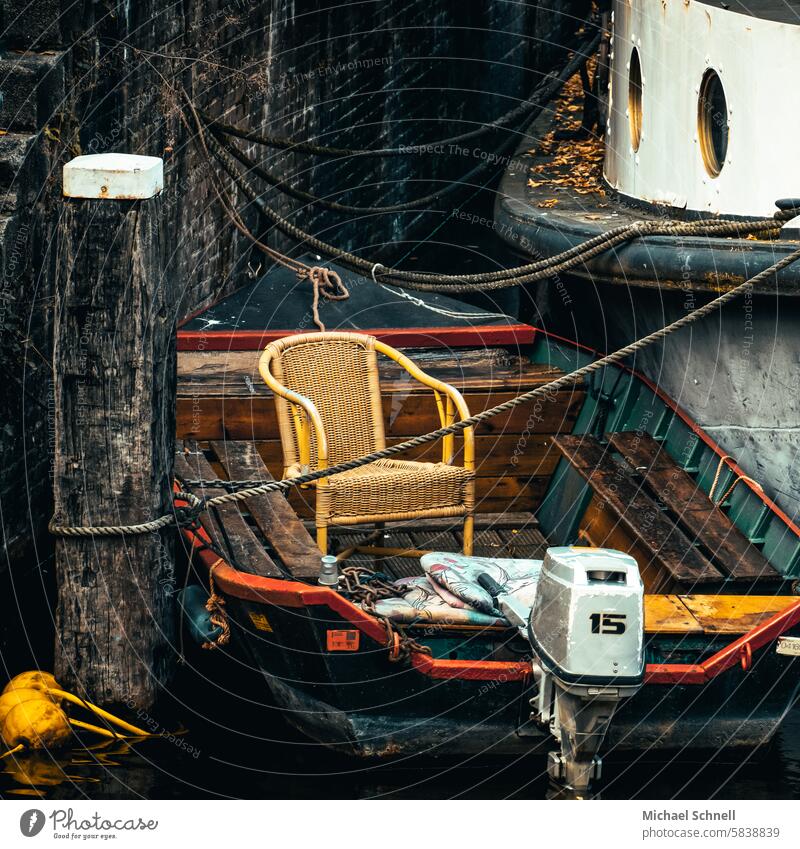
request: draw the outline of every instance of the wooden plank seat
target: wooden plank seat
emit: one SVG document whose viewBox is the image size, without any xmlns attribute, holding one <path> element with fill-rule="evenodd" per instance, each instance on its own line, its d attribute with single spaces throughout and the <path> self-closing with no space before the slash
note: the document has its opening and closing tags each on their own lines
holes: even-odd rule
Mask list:
<svg viewBox="0 0 800 849">
<path fill-rule="evenodd" d="M 244 502 L 245 507 L 268 542 L 278 555 L 286 568 L 295 578 L 317 579 L 320 568 L 320 552 L 313 539 L 282 493 L 272 492 L 250 498 Z M 210 444 L 230 480 L 252 480 L 257 483 L 268 483 L 274 479 L 251 441 L 215 441 Z"/>
<path fill-rule="evenodd" d="M 220 505 L 212 511 L 204 511 L 200 517 L 201 525 L 208 534 L 217 550 L 225 554 L 225 559 L 239 570 L 264 577 L 284 577 L 283 572 L 270 557 L 245 520 L 236 503 Z M 175 474 L 179 481 L 199 479 L 216 479 L 218 475 L 196 444 L 190 442 L 178 447 L 175 458 Z M 208 487 L 202 491 L 202 496 L 210 498 L 224 493 L 225 489 Z"/>
<path fill-rule="evenodd" d="M 314 580 L 319 574 L 320 552 L 304 525 L 281 492 L 274 492 L 252 497 L 242 502 L 223 505 L 215 510 L 224 531 L 219 526 L 213 512 L 204 514 L 200 521 L 221 551 L 233 549 L 234 565 L 243 571 L 270 577 L 286 577 L 284 573 L 269 555 L 267 548 L 277 555 L 286 572 L 299 579 Z M 256 483 L 266 483 L 274 480 L 252 442 L 240 441 L 214 442 L 209 447 L 213 463 L 207 459 L 203 450 L 196 443 L 188 442 L 176 457 L 176 476 L 180 479 L 209 479 L 252 480 Z M 208 498 L 226 491 L 223 488 L 207 488 L 203 494 Z M 244 514 L 249 516 L 266 544 L 256 534 Z"/>
<path fill-rule="evenodd" d="M 780 576 L 763 555 L 733 523 L 724 511 L 714 504 L 693 478 L 647 433 L 622 432 L 609 435 L 610 443 L 645 481 L 659 503 L 672 513 L 691 536 L 699 541 L 713 563 L 731 578 L 750 581 L 759 579 L 782 580 Z"/>
<path fill-rule="evenodd" d="M 601 445 L 597 439 L 589 435 L 573 436 L 563 435 L 554 438 L 553 442 L 569 462 L 590 485 L 595 493 L 594 514 L 611 512 L 613 522 L 603 525 L 602 538 L 590 534 L 588 541 L 595 545 L 621 546 L 613 534 L 618 524 L 632 544 L 625 547 L 639 562 L 646 588 L 651 591 L 663 588 L 666 580 L 682 587 L 723 583 L 725 576 L 694 544 L 673 520 L 669 518 L 635 478 L 633 472 L 613 459 L 611 448 Z"/>
<path fill-rule="evenodd" d="M 609 434 L 609 445 L 603 446 L 592 436 L 560 436 L 553 441 L 570 463 L 590 484 L 596 496 L 587 510 L 588 521 L 582 531 L 583 538 L 592 543 L 620 547 L 620 540 L 629 539 L 632 544 L 628 549 L 639 560 L 646 586 L 652 591 L 665 588 L 665 576 L 682 588 L 698 585 L 750 583 L 757 581 L 781 581 L 780 575 L 734 525 L 726 515 L 649 435 L 629 432 Z M 613 523 L 602 513 L 611 511 Z M 615 454 L 620 454 L 625 462 L 617 462 Z"/>
</svg>

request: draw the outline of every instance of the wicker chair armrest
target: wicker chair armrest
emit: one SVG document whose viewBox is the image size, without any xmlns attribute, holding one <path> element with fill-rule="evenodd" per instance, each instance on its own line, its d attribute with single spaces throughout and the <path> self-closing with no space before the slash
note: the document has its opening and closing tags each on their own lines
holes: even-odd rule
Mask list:
<svg viewBox="0 0 800 849">
<path fill-rule="evenodd" d="M 429 375 L 423 371 L 411 360 L 400 352 L 380 341 L 375 341 L 375 349 L 396 362 L 408 372 L 414 379 L 433 390 L 436 398 L 441 424 L 445 427 L 457 420 L 469 418 L 470 414 L 467 404 L 461 393 L 454 387 Z M 474 469 L 474 428 L 468 427 L 462 431 L 464 442 L 464 467 L 470 470 Z M 454 435 L 443 436 L 443 462 L 452 463 L 454 444 Z M 441 395 L 447 399 L 447 404 L 442 404 Z"/>
<path fill-rule="evenodd" d="M 270 362 L 272 358 L 272 352 L 268 348 L 262 353 L 259 363 L 259 371 L 266 384 L 274 394 L 282 398 L 291 404 L 302 409 L 313 426 L 317 442 L 317 469 L 323 469 L 327 467 L 328 455 L 328 445 L 322 419 L 318 410 L 311 400 L 289 389 L 276 380 L 270 370 Z M 310 432 L 307 427 L 303 427 L 300 421 L 296 420 L 298 435 L 301 450 L 304 454 L 305 459 L 301 459 L 304 465 L 308 465 L 310 454 Z"/>
</svg>

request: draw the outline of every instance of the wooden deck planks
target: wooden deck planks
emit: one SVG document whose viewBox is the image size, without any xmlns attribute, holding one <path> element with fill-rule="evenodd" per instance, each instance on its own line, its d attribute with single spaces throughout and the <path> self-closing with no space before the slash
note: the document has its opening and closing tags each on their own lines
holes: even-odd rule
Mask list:
<svg viewBox="0 0 800 849">
<path fill-rule="evenodd" d="M 674 595 L 647 594 L 644 599 L 645 633 L 678 634 L 722 634 L 729 635 L 746 633 L 797 601 L 797 596 L 713 595 Z"/>
<path fill-rule="evenodd" d="M 720 508 L 715 505 L 689 474 L 678 466 L 665 450 L 648 433 L 626 432 L 609 435 L 609 442 L 645 480 L 658 501 L 678 516 L 679 523 L 709 551 L 712 562 L 731 578 L 744 580 L 767 579 L 779 580 L 780 576 L 763 555 L 744 535 Z"/>
<path fill-rule="evenodd" d="M 680 528 L 663 513 L 656 502 L 648 495 L 625 468 L 614 462 L 608 449 L 602 446 L 593 436 L 555 436 L 554 442 L 570 463 L 588 482 L 614 514 L 617 521 L 637 544 L 648 553 L 653 563 L 681 584 L 717 583 L 724 580 L 724 576 L 693 544 Z M 644 570 L 648 564 L 641 564 Z"/>
<path fill-rule="evenodd" d="M 276 492 L 249 498 L 243 503 L 259 529 L 278 555 L 287 570 L 294 576 L 300 578 L 317 578 L 320 567 L 320 553 L 313 539 L 282 493 Z M 245 441 L 213 441 L 211 447 L 231 480 L 253 480 L 261 484 L 274 480 L 253 443 Z"/>
<path fill-rule="evenodd" d="M 724 595 L 680 595 L 680 601 L 707 634 L 733 634 L 746 633 L 759 625 L 764 621 L 797 601 L 797 596 Z"/>
<path fill-rule="evenodd" d="M 206 511 L 201 514 L 200 521 L 216 547 L 228 557 L 230 547 L 234 566 L 242 571 L 265 577 L 283 577 L 281 570 L 267 554 L 263 546 L 244 519 L 235 503 L 219 506 L 215 511 Z M 213 479 L 218 477 L 204 455 L 195 445 L 188 444 L 185 451 L 177 451 L 175 459 L 175 473 L 179 480 L 201 479 Z M 212 497 L 226 492 L 221 488 L 208 488 L 202 492 L 205 497 Z M 224 527 L 224 535 L 216 521 L 215 512 Z"/>
</svg>

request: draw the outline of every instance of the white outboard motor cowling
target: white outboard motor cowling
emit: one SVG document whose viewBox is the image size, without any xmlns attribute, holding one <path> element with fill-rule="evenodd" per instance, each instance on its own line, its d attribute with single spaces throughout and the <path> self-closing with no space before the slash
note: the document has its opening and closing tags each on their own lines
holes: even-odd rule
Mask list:
<svg viewBox="0 0 800 849">
<path fill-rule="evenodd" d="M 549 548 L 546 554 L 529 623 L 529 640 L 542 666 L 566 689 L 585 691 L 587 687 L 637 688 L 642 684 L 644 669 L 643 623 L 643 587 L 636 561 L 629 555 L 610 549 L 575 547 Z"/>
</svg>

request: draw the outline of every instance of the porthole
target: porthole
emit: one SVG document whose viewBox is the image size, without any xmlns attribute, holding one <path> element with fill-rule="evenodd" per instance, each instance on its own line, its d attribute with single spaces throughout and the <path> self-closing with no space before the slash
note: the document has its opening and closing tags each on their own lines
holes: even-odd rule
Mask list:
<svg viewBox="0 0 800 849">
<path fill-rule="evenodd" d="M 727 104 L 722 82 L 717 72 L 709 68 L 704 74 L 700 88 L 698 103 L 698 138 L 702 157 L 707 173 L 712 177 L 718 176 L 722 170 L 727 153 L 729 135 L 728 114 Z"/>
<path fill-rule="evenodd" d="M 631 54 L 629 68 L 628 103 L 628 114 L 631 143 L 634 152 L 638 151 L 641 140 L 642 116 L 642 82 L 641 65 L 638 50 L 634 47 Z"/>
</svg>

